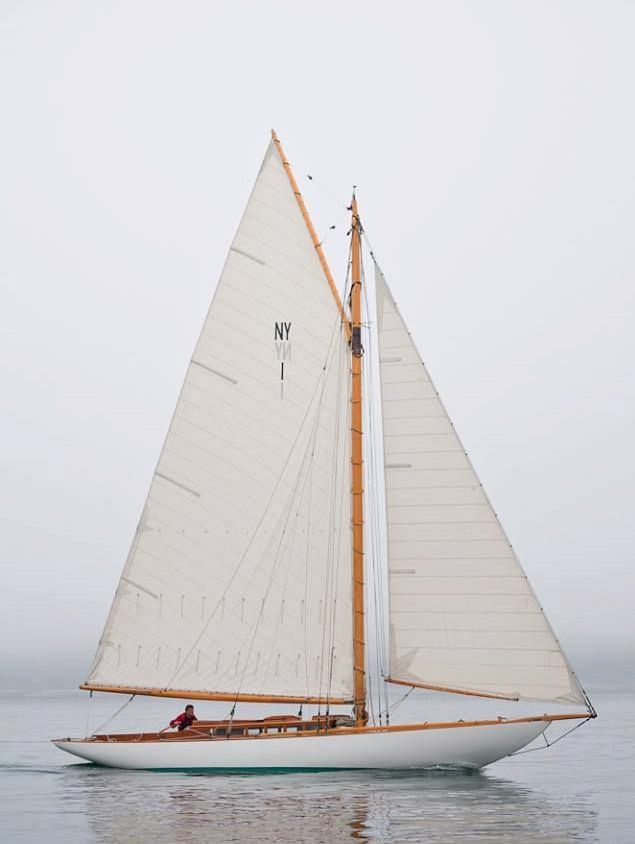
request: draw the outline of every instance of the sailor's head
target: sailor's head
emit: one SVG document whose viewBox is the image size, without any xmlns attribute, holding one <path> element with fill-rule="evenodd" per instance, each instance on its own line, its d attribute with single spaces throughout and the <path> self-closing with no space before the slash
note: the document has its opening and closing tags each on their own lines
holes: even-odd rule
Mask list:
<svg viewBox="0 0 635 844">
<path fill-rule="evenodd" d="M 192 704 L 188 704 L 185 708 L 185 713 L 188 715 L 193 715 L 194 713 L 194 707 Z"/>
</svg>

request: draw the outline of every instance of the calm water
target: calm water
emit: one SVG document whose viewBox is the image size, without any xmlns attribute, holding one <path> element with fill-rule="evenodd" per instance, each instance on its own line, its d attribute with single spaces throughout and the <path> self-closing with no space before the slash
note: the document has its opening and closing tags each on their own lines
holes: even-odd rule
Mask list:
<svg viewBox="0 0 635 844">
<path fill-rule="evenodd" d="M 93 730 L 124 701 L 102 696 L 89 705 L 85 695 L 46 692 L 35 694 L 3 693 L 0 697 L 0 834 L 2 842 L 63 842 L 67 844 L 103 842 L 145 842 L 177 844 L 184 842 L 311 842 L 315 844 L 355 840 L 371 842 L 602 842 L 624 844 L 635 842 L 635 694 L 594 694 L 600 718 L 548 750 L 504 760 L 479 773 L 323 773 L 292 775 L 234 775 L 128 772 L 102 769 L 74 761 L 46 741 L 50 735 L 85 734 L 87 721 Z M 114 722 L 118 729 L 133 723 L 147 728 L 159 726 L 179 709 L 170 701 L 136 701 Z M 204 711 L 205 717 L 225 713 Z"/>
</svg>

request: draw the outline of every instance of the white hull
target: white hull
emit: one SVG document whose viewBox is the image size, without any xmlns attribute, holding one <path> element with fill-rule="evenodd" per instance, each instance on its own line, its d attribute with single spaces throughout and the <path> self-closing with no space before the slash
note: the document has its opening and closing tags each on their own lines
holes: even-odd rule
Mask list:
<svg viewBox="0 0 635 844">
<path fill-rule="evenodd" d="M 239 770 L 270 769 L 413 769 L 443 766 L 478 769 L 512 753 L 529 743 L 545 730 L 550 721 L 529 722 L 433 729 L 427 728 L 337 735 L 287 736 L 201 741 L 115 741 L 109 742 L 69 739 L 53 741 L 58 748 L 99 765 L 128 769 L 162 770 L 169 769 L 235 769 Z"/>
</svg>

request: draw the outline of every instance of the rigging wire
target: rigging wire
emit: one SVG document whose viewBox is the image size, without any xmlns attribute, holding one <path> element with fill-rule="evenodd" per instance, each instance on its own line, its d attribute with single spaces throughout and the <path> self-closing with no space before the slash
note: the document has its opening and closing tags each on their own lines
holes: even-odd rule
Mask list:
<svg viewBox="0 0 635 844">
<path fill-rule="evenodd" d="M 362 268 L 362 274 L 364 301 L 368 321 L 367 340 L 367 352 L 366 359 L 371 362 L 364 368 L 365 380 L 365 390 L 367 397 L 366 409 L 367 437 L 366 436 L 368 458 L 366 466 L 369 477 L 367 487 L 374 491 L 374 495 L 367 495 L 368 509 L 367 525 L 369 525 L 371 576 L 374 611 L 373 625 L 375 634 L 375 657 L 376 669 L 374 683 L 370 683 L 369 696 L 371 703 L 371 712 L 375 723 L 375 707 L 373 702 L 374 692 L 379 692 L 381 677 L 381 664 L 378 602 L 378 546 L 376 532 L 377 506 L 377 493 L 378 489 L 375 468 L 375 443 L 373 414 L 374 406 L 374 400 L 373 381 L 371 369 L 373 348 L 372 333 L 368 295 L 365 280 L 365 274 Z M 381 726 L 382 721 L 381 712 L 381 702 L 378 698 L 377 717 Z"/>
<path fill-rule="evenodd" d="M 96 735 L 100 733 L 106 725 L 112 721 L 133 701 L 136 696 L 134 693 L 126 702 L 117 709 L 113 715 L 112 715 L 104 722 L 97 728 L 93 731 L 92 735 Z"/>
<path fill-rule="evenodd" d="M 340 345 L 340 349 L 337 384 L 337 408 L 335 438 L 336 446 L 333 457 L 335 470 L 332 474 L 329 515 L 329 536 L 328 541 L 326 577 L 323 604 L 325 615 L 322 631 L 322 643 L 320 657 L 320 669 L 318 691 L 321 699 L 324 688 L 324 679 L 325 657 L 329 654 L 328 678 L 326 692 L 326 711 L 327 717 L 330 709 L 330 702 L 334 653 L 335 617 L 336 608 L 334 604 L 333 594 L 338 582 L 339 561 L 341 557 L 341 540 L 343 531 L 339 530 L 338 555 L 334 554 L 334 532 L 332 527 L 336 522 L 335 507 L 338 499 L 337 494 L 338 469 L 341 469 L 340 484 L 344 486 L 345 470 L 339 457 L 340 438 L 342 415 L 341 388 L 342 388 L 345 363 L 348 359 L 345 345 Z M 345 292 L 348 287 L 350 266 L 350 249 L 345 284 Z M 318 704 L 318 717 L 322 714 L 321 700 Z M 347 431 L 343 430 L 343 444 L 346 440 Z M 337 564 L 333 563 L 337 558 Z"/>
<path fill-rule="evenodd" d="M 542 733 L 542 737 L 545 743 L 543 746 L 516 751 L 509 756 L 511 757 L 521 755 L 538 751 L 542 751 L 553 746 L 568 736 L 576 730 L 583 726 L 589 721 L 596 717 L 595 715 L 591 715 L 574 726 L 558 737 L 550 743 L 545 734 L 546 730 Z"/>
<path fill-rule="evenodd" d="M 312 460 L 315 450 L 321 410 L 323 404 L 328 375 L 331 370 L 335 350 L 340 346 L 338 339 L 340 335 L 341 320 L 339 314 L 332 333 L 321 377 L 317 383 L 322 386 L 316 400 L 316 390 L 310 401 L 314 406 L 312 425 L 293 488 L 281 513 L 267 550 L 263 557 L 267 556 L 276 543 L 275 535 L 280 531 L 276 549 L 273 553 L 273 564 L 270 571 L 266 590 L 253 628 L 245 637 L 238 652 L 239 656 L 250 637 L 250 641 L 237 689 L 234 710 L 243 684 L 253 651 L 257 632 L 261 624 L 267 599 L 276 573 L 279 569 L 284 555 L 290 553 L 290 548 L 285 543 L 285 538 L 293 533 L 292 546 L 295 539 L 295 532 L 290 526 L 292 514 L 295 510 L 297 519 L 299 503 L 303 500 L 308 480 L 311 476 L 311 470 L 305 471 L 308 463 L 312 468 Z M 278 626 L 267 664 L 268 672 L 275 648 L 275 639 L 280 631 Z M 287 569 L 287 579 L 290 571 L 290 565 Z"/>
<path fill-rule="evenodd" d="M 305 179 L 305 185 L 310 186 L 309 194 L 320 194 L 323 202 L 327 200 L 330 207 L 329 214 L 333 213 L 334 222 L 327 227 L 324 234 L 318 242 L 321 247 L 333 231 L 339 228 L 343 220 L 347 218 L 350 211 L 350 201 L 341 199 L 338 195 L 338 191 L 331 186 L 327 185 L 321 176 L 314 176 L 315 171 L 311 168 L 304 166 L 307 162 L 302 162 L 294 159 L 296 163 L 292 165 L 296 173 L 302 173 L 301 178 Z"/>
<path fill-rule="evenodd" d="M 337 384 L 337 409 L 335 433 L 336 446 L 333 456 L 333 478 L 332 485 L 329 546 L 331 577 L 331 594 L 329 604 L 328 655 L 329 653 L 329 675 L 326 693 L 327 701 L 327 716 L 332 689 L 333 671 L 335 655 L 335 628 L 337 609 L 337 587 L 339 583 L 339 571 L 341 559 L 342 541 L 344 532 L 341 528 L 342 507 L 340 513 L 336 513 L 336 504 L 344 500 L 346 481 L 346 468 L 340 454 L 341 450 L 348 451 L 347 447 L 349 432 L 346 425 L 342 426 L 344 408 L 350 409 L 350 379 L 344 377 L 348 356 L 346 344 L 340 344 L 340 351 Z M 350 252 L 345 283 L 345 290 L 349 282 Z M 342 385 L 346 385 L 346 404 L 342 400 Z M 326 654 L 322 653 L 322 664 Z M 334 548 L 337 537 L 337 550 Z M 340 529 L 335 528 L 340 523 Z"/>
<path fill-rule="evenodd" d="M 303 480 L 302 490 L 299 496 L 301 500 L 309 475 L 302 479 L 302 471 L 306 464 L 307 455 L 314 451 L 316 438 L 319 425 L 319 410 L 323 396 L 324 385 L 317 406 L 313 426 L 292 491 L 277 523 L 279 529 L 282 522 L 284 522 L 281 530 L 273 560 L 265 593 L 261 601 L 260 610 L 253 628 L 250 642 L 236 694 L 236 703 L 241 690 L 252 653 L 257 633 L 262 620 L 267 599 L 269 595 L 275 574 L 279 568 L 282 560 L 281 552 L 288 529 L 301 481 Z M 272 646 L 267 666 L 267 671 L 269 669 L 275 646 Z M 238 653 L 240 654 L 249 634 L 247 634 Z M 269 547 L 276 542 L 273 535 Z M 327 379 L 323 378 L 324 383 Z"/>
<path fill-rule="evenodd" d="M 300 466 L 292 492 L 280 515 L 263 559 L 271 552 L 273 556 L 273 566 L 270 572 L 267 590 L 261 606 L 261 612 L 257 619 L 239 683 L 237 695 L 242 687 L 255 642 L 255 637 L 263 614 L 266 601 L 273 578 L 281 563 L 284 555 L 292 555 L 297 533 L 294 526 L 295 522 L 291 524 L 291 514 L 295 510 L 297 520 L 301 503 L 305 496 L 305 491 L 308 485 L 310 501 L 313 472 L 313 461 L 319 424 L 319 415 L 324 391 L 323 389 L 316 407 L 312 430 L 307 439 L 307 444 L 300 462 Z M 270 668 L 280 627 L 278 626 L 269 652 L 265 677 Z M 283 591 L 285 596 L 292 566 L 287 565 Z M 280 529 L 281 531 L 277 549 L 272 551 L 275 544 L 275 533 Z M 290 545 L 281 546 L 286 535 L 291 536 Z M 249 632 L 242 643 L 239 654 L 249 638 Z M 302 476 L 308 461 L 309 469 L 303 480 Z M 308 646 L 305 640 L 305 663 Z M 302 481 L 302 488 L 298 495 L 298 487 Z M 308 676 L 305 676 L 307 688 L 308 697 Z M 307 538 L 307 555 L 310 542 Z M 327 370 L 328 358 L 323 370 Z M 310 522 L 310 508 L 307 517 Z M 307 556 L 305 570 L 308 565 L 308 556 Z M 330 349 L 327 355 L 331 354 Z"/>
<path fill-rule="evenodd" d="M 342 425 L 345 407 L 350 407 L 350 381 L 344 378 L 345 363 L 348 359 L 345 343 L 340 346 L 339 364 L 337 374 L 337 407 L 335 431 L 335 447 L 333 455 L 332 516 L 329 525 L 329 548 L 331 556 L 329 566 L 331 570 L 331 594 L 329 604 L 328 652 L 329 656 L 329 675 L 326 693 L 328 714 L 332 689 L 334 661 L 336 655 L 335 644 L 337 609 L 337 602 L 343 535 L 345 531 L 342 528 L 342 504 L 345 494 L 346 468 L 340 452 L 347 452 L 348 429 Z M 342 385 L 347 385 L 346 405 L 342 400 Z M 336 511 L 338 501 L 340 505 L 339 512 Z"/>
<path fill-rule="evenodd" d="M 368 604 L 372 593 L 374 614 L 372 620 L 372 627 L 374 631 L 374 662 L 370 658 L 369 647 L 368 696 L 371 719 L 373 724 L 382 723 L 380 700 L 375 708 L 375 694 L 379 689 L 381 674 L 377 602 L 378 576 L 378 545 L 376 539 L 377 502 L 376 498 L 378 489 L 375 474 L 375 443 L 373 414 L 374 404 L 374 396 L 372 370 L 373 358 L 373 347 L 371 317 L 364 266 L 362 262 L 361 274 L 363 301 L 366 318 L 365 357 L 368 363 L 363 369 L 364 385 L 364 393 L 366 397 L 364 420 L 365 458 L 366 488 L 367 490 L 365 520 L 368 554 L 364 556 L 370 567 L 366 580 L 369 585 L 366 594 Z M 368 613 L 367 631 L 370 627 L 371 618 Z"/>
<path fill-rule="evenodd" d="M 305 692 L 307 697 L 309 696 L 310 684 L 309 669 L 309 641 L 308 637 L 309 631 L 309 624 L 308 620 L 309 612 L 309 564 L 311 541 L 311 522 L 313 491 L 313 477 L 315 448 L 314 446 L 311 456 L 311 460 L 309 472 L 308 485 L 309 490 L 305 532 L 306 539 L 305 546 L 304 591 L 304 602 L 301 608 L 304 638 L 304 658 Z M 303 709 L 301 704 L 300 711 Z"/>
<path fill-rule="evenodd" d="M 296 169 L 303 173 L 305 177 L 311 184 L 312 189 L 320 193 L 330 201 L 334 206 L 344 208 L 348 210 L 349 201 L 345 201 L 338 197 L 335 190 L 328 186 L 321 176 L 317 178 L 313 175 L 315 171 L 310 168 L 306 168 L 303 166 L 298 166 Z"/>
<path fill-rule="evenodd" d="M 339 227 L 344 219 L 348 218 L 349 212 L 347 208 L 342 215 L 336 219 L 334 223 L 329 225 L 324 234 L 319 241 L 319 246 L 323 246 L 328 237 L 332 234 L 331 233 Z"/>
<path fill-rule="evenodd" d="M 415 691 L 415 687 L 411 687 L 408 691 L 403 694 L 401 698 L 390 708 L 390 712 L 394 713 L 397 708 Z M 384 715 L 388 724 L 389 711 L 387 707 L 384 713 Z"/>
<path fill-rule="evenodd" d="M 94 694 L 93 689 L 89 693 L 86 710 L 86 717 L 85 736 L 91 735 L 90 729 L 91 713 Z"/>
<path fill-rule="evenodd" d="M 388 725 L 391 711 L 387 684 L 385 680 L 388 675 L 389 655 L 387 649 L 388 642 L 386 637 L 388 610 L 386 605 L 387 599 L 387 584 L 383 581 L 379 590 L 378 607 L 381 629 L 384 633 L 381 650 L 382 658 L 382 667 L 381 671 L 384 700 L 384 716 Z M 387 503 L 385 499 L 385 476 L 383 468 L 384 457 L 383 450 L 383 423 L 381 423 L 381 430 L 379 436 L 375 441 L 381 440 L 381 483 L 384 490 L 384 497 L 382 513 L 380 517 L 381 523 L 377 527 L 380 537 L 381 556 L 388 559 L 388 548 L 381 540 L 382 530 L 384 538 L 387 536 L 386 511 Z M 383 277 L 382 271 L 378 263 L 371 243 L 365 229 L 362 229 L 362 235 L 374 264 L 376 276 L 378 272 Z M 376 327 L 377 345 L 377 356 L 378 362 L 381 353 L 379 347 L 379 327 L 377 323 Z M 375 285 L 375 314 L 378 314 L 377 285 Z M 379 379 L 379 401 L 381 404 L 381 379 Z M 379 471 L 376 467 L 376 481 L 379 485 Z M 408 696 L 406 694 L 395 706 L 399 705 Z"/>
<path fill-rule="evenodd" d="M 250 639 L 240 678 L 238 683 L 232 711 L 232 717 L 241 691 L 252 654 L 258 630 L 262 621 L 266 604 L 275 575 L 281 564 L 284 554 L 281 553 L 288 529 L 294 502 L 301 479 L 302 474 L 300 470 L 290 496 L 276 527 L 279 529 L 283 514 L 286 513 L 280 532 L 264 596 L 261 600 L 260 609 L 253 627 L 244 638 L 238 651 L 238 660 L 245 644 Z M 268 672 L 275 648 L 275 637 L 274 644 L 270 650 L 265 677 Z M 267 557 L 269 549 L 275 542 L 273 535 L 269 546 L 263 557 Z M 303 482 L 306 484 L 306 477 Z"/>
<path fill-rule="evenodd" d="M 383 474 L 380 470 L 383 454 L 381 421 L 377 417 L 376 409 L 381 401 L 373 371 L 378 361 L 376 342 L 378 328 L 376 320 L 371 319 L 377 312 L 376 307 L 372 310 L 368 292 L 368 286 L 365 282 L 363 286 L 365 307 L 368 323 L 367 341 L 369 366 L 365 367 L 367 403 L 368 447 L 369 459 L 366 465 L 369 476 L 368 487 L 374 490 L 374 495 L 368 496 L 369 506 L 369 529 L 371 549 L 370 557 L 372 570 L 375 646 L 375 657 L 377 670 L 376 687 L 378 717 L 381 725 L 383 719 L 382 706 L 382 690 L 385 696 L 386 708 L 386 718 L 388 718 L 387 693 L 385 680 L 387 669 L 386 637 L 385 588 L 382 562 L 385 558 L 382 527 L 385 523 L 385 492 L 382 497 L 381 490 L 385 488 Z M 362 228 L 363 235 L 368 245 L 368 240 Z"/>
<path fill-rule="evenodd" d="M 258 535 L 284 477 L 294 455 L 315 397 L 323 379 L 319 379 L 317 383 L 297 431 L 286 458 L 281 472 L 264 507 L 260 517 L 226 586 L 201 629 L 184 656 L 177 665 L 165 685 L 166 687 L 170 687 L 201 640 L 238 575 L 252 546 L 255 539 Z M 333 329 L 333 336 L 341 325 L 339 315 Z"/>
</svg>

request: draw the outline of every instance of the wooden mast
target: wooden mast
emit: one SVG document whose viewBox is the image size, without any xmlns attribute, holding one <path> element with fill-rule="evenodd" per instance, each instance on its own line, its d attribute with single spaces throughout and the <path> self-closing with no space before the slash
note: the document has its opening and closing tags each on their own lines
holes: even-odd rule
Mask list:
<svg viewBox="0 0 635 844">
<path fill-rule="evenodd" d="M 352 214 L 351 241 L 351 290 L 350 297 L 351 327 L 351 386 L 352 504 L 353 552 L 353 648 L 354 670 L 354 712 L 357 725 L 364 725 L 368 718 L 366 710 L 365 646 L 364 635 L 364 560 L 363 537 L 364 514 L 363 501 L 362 386 L 361 297 L 361 228 L 355 195 L 353 195 L 351 207 Z"/>
</svg>

